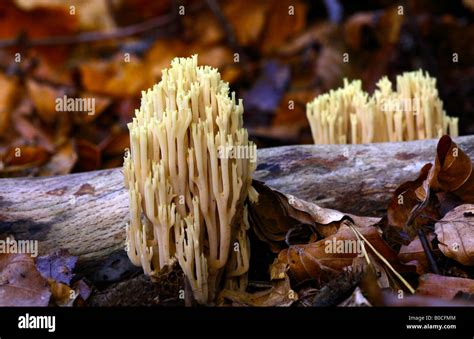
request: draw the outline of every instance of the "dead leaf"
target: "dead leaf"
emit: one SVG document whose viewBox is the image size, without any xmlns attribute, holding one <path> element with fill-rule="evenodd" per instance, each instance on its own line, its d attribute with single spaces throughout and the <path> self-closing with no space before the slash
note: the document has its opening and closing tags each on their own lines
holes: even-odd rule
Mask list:
<svg viewBox="0 0 474 339">
<path fill-rule="evenodd" d="M 40 173 L 41 177 L 42 176 L 65 175 L 70 173 L 76 163 L 78 157 L 75 149 L 72 142 L 68 141 L 63 145 L 58 148 L 56 152 L 51 158 L 49 162 L 41 168 Z"/>
<path fill-rule="evenodd" d="M 451 300 L 455 297 L 458 292 L 463 292 L 467 293 L 474 294 L 474 280 L 462 278 L 442 276 L 434 274 L 429 273 L 424 275 L 419 278 L 419 285 L 416 291 L 417 294 Z"/>
<path fill-rule="evenodd" d="M 54 302 L 57 306 L 64 306 L 68 307 L 72 306 L 77 296 L 74 290 L 68 286 L 62 283 L 59 283 L 51 279 L 50 278 L 49 282 L 52 294 L 52 298 Z"/>
<path fill-rule="evenodd" d="M 427 273 L 429 269 L 429 263 L 418 235 L 415 239 L 410 242 L 410 244 L 401 246 L 398 256 L 402 262 L 408 265 L 415 265 L 417 268 L 417 273 L 422 274 Z M 431 243 L 435 236 L 433 233 L 429 233 L 427 237 L 429 243 Z"/>
<path fill-rule="evenodd" d="M 10 122 L 10 117 L 18 96 L 18 80 L 14 77 L 9 77 L 0 72 L 0 88 L 2 89 L 0 92 L 0 136 L 4 134 L 8 127 Z"/>
<path fill-rule="evenodd" d="M 344 25 L 344 38 L 346 42 L 352 49 L 357 50 L 365 48 L 371 48 L 382 46 L 388 44 L 393 44 L 397 43 L 400 35 L 400 30 L 405 16 L 398 14 L 398 7 L 391 7 L 380 13 L 380 11 L 362 12 L 355 14 L 349 18 Z"/>
<path fill-rule="evenodd" d="M 45 279 L 51 279 L 59 283 L 63 283 L 69 285 L 73 276 L 72 272 L 74 268 L 77 261 L 77 257 L 70 255 L 68 251 L 64 249 L 60 249 L 53 253 L 45 256 L 38 257 L 36 262 L 36 266 L 38 270 Z"/>
<path fill-rule="evenodd" d="M 223 9 L 224 14 L 232 25 L 236 36 L 237 42 L 242 46 L 249 46 L 257 43 L 264 29 L 267 15 L 268 6 L 268 2 L 262 1 L 253 2 L 241 1 L 233 1 L 226 3 Z"/>
<path fill-rule="evenodd" d="M 74 14 L 77 14 L 79 18 L 79 26 L 81 30 L 88 30 L 105 31 L 113 29 L 115 25 L 107 4 L 107 0 L 82 1 L 72 0 L 14 0 L 15 4 L 20 8 L 26 11 L 31 11 L 37 9 L 48 10 L 48 9 L 67 12 L 71 12 L 71 6 L 74 6 Z"/>
<path fill-rule="evenodd" d="M 50 157 L 50 153 L 42 147 L 36 146 L 21 146 L 17 147 L 10 147 L 1 158 L 1 163 L 3 164 L 3 168 L 0 172 L 18 172 L 41 166 L 47 162 Z"/>
<path fill-rule="evenodd" d="M 86 91 L 90 92 L 118 98 L 132 96 L 137 96 L 144 90 L 151 87 L 155 81 L 153 76 L 149 70 L 147 65 L 133 57 L 130 57 L 130 60 L 125 60 L 123 53 L 118 55 L 110 61 L 95 60 L 79 65 L 79 71 L 81 78 L 81 82 Z"/>
<path fill-rule="evenodd" d="M 474 205 L 470 204 L 466 204 L 457 207 L 453 210 L 449 212 L 439 221 L 435 225 L 435 232 L 438 237 L 439 243 L 438 247 L 444 255 L 457 261 L 464 265 L 470 266 L 474 266 Z"/>
<path fill-rule="evenodd" d="M 435 164 L 431 170 L 429 176 L 429 182 L 431 189 L 437 192 L 450 192 L 459 197 L 465 203 L 474 203 L 474 178 L 473 165 L 469 156 L 465 154 L 449 136 L 445 135 L 438 142 Z"/>
<path fill-rule="evenodd" d="M 255 204 L 250 204 L 249 209 L 249 215 L 255 232 L 259 239 L 269 244 L 272 251 L 276 253 L 285 247 L 284 242 L 287 236 L 288 231 L 300 226 L 306 226 L 307 232 L 317 231 L 320 236 L 325 237 L 335 234 L 344 220 L 351 220 L 357 225 L 361 227 L 365 227 L 373 225 L 379 221 L 379 218 L 361 217 L 342 213 L 333 209 L 323 208 L 313 203 L 310 203 L 290 195 L 286 195 L 259 182 L 254 180 L 252 184 L 259 194 L 259 201 Z"/>
<path fill-rule="evenodd" d="M 262 46 L 261 47 L 262 52 L 265 54 L 271 53 L 283 44 L 286 40 L 300 32 L 306 24 L 306 16 L 308 8 L 307 4 L 300 1 L 288 0 L 281 1 L 272 1 L 269 9 L 268 10 L 268 18 L 265 27 Z"/>
<path fill-rule="evenodd" d="M 76 142 L 76 147 L 78 158 L 76 169 L 79 171 L 87 171 L 96 170 L 100 168 L 101 160 L 101 154 L 100 150 L 97 146 L 90 142 L 86 140 L 82 139 L 78 139 Z"/>
<path fill-rule="evenodd" d="M 237 291 L 225 289 L 220 292 L 218 298 L 220 304 L 231 302 L 231 306 L 244 306 L 263 307 L 286 306 L 290 306 L 294 301 L 298 300 L 298 294 L 291 289 L 290 281 L 286 272 L 288 269 L 286 264 L 283 264 L 275 260 L 275 262 L 270 266 L 270 270 L 272 277 L 272 287 L 266 290 L 253 293 L 249 293 L 241 291 Z"/>
<path fill-rule="evenodd" d="M 315 279 L 320 282 L 326 280 L 344 268 L 351 265 L 354 258 L 363 255 L 361 244 L 357 237 L 347 224 L 341 225 L 336 233 L 321 240 L 312 243 L 299 245 L 293 245 L 288 248 L 281 251 L 278 257 L 279 262 L 286 263 L 289 265 L 291 275 L 296 281 L 301 282 L 310 279 Z M 377 227 L 363 227 L 358 229 L 363 236 L 397 269 L 405 269 L 399 263 L 396 253 L 384 242 Z M 371 253 L 370 247 L 365 246 L 368 253 Z"/>
<path fill-rule="evenodd" d="M 63 88 L 55 88 L 50 85 L 46 84 L 40 83 L 32 79 L 28 79 L 26 83 L 26 87 L 30 98 L 31 98 L 38 114 L 42 120 L 48 123 L 53 123 L 56 119 L 59 112 L 56 108 L 56 101 L 59 97 L 61 100 L 66 93 L 66 90 Z"/>
<path fill-rule="evenodd" d="M 48 306 L 51 294 L 47 282 L 36 269 L 33 258 L 29 255 L 25 254 L 0 254 L 0 306 L 4 307 L 13 306 L 17 307 L 24 306 Z"/>
</svg>

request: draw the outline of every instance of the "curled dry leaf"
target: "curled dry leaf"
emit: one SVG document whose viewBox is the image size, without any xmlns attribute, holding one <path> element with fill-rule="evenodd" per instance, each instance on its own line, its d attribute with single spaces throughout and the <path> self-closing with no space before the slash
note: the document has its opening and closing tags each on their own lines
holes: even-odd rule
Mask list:
<svg viewBox="0 0 474 339">
<path fill-rule="evenodd" d="M 25 254 L 0 254 L 0 306 L 48 306 L 51 294 L 47 281 L 41 275 L 36 269 L 33 258 L 29 255 Z"/>
<path fill-rule="evenodd" d="M 293 245 L 288 248 L 281 251 L 278 257 L 279 262 L 287 263 L 292 277 L 299 282 L 310 279 L 314 279 L 318 281 L 324 281 L 331 277 L 336 273 L 341 271 L 346 267 L 352 265 L 354 258 L 363 256 L 362 246 L 357 237 L 348 225 L 343 224 L 336 233 L 321 240 L 312 243 L 300 245 Z M 385 243 L 377 227 L 363 227 L 357 229 L 375 248 L 381 254 L 398 270 L 408 270 L 400 264 L 396 253 Z M 372 252 L 369 247 L 364 246 L 368 253 Z"/>
<path fill-rule="evenodd" d="M 350 220 L 360 227 L 372 226 L 380 220 L 378 218 L 362 217 L 342 213 L 333 209 L 323 208 L 313 203 L 307 202 L 290 195 L 286 195 L 265 185 L 262 183 L 254 180 L 252 185 L 259 192 L 259 198 L 258 202 L 249 206 L 249 214 L 255 233 L 259 239 L 269 244 L 272 251 L 278 253 L 282 248 L 286 247 L 285 242 L 288 232 L 296 227 L 305 226 L 308 232 L 315 231 L 322 237 L 326 237 L 335 234 L 344 220 Z"/>
<path fill-rule="evenodd" d="M 457 207 L 453 210 L 449 212 L 439 221 L 435 225 L 435 232 L 438 237 L 439 243 L 438 247 L 444 255 L 457 261 L 464 265 L 473 266 L 474 264 L 474 205 L 470 204 L 466 204 Z"/>
<path fill-rule="evenodd" d="M 270 273 L 273 286 L 267 290 L 251 293 L 226 289 L 220 292 L 219 299 L 219 303 L 223 304 L 230 301 L 232 306 L 250 306 L 263 307 L 286 306 L 290 306 L 294 301 L 298 300 L 298 294 L 291 289 L 290 280 L 287 274 L 288 267 L 286 264 L 276 261 L 270 266 Z"/>
<path fill-rule="evenodd" d="M 435 164 L 426 164 L 422 169 L 418 178 L 400 185 L 395 191 L 387 210 L 386 225 L 380 225 L 386 234 L 390 234 L 396 240 L 407 245 L 406 234 L 412 240 L 416 235 L 418 229 L 427 224 L 439 219 L 444 206 L 455 206 L 459 202 L 474 203 L 474 175 L 472 169 L 472 163 L 469 157 L 453 142 L 449 136 L 445 135 L 438 142 Z M 449 201 L 454 199 L 457 201 Z"/>
<path fill-rule="evenodd" d="M 438 141 L 437 152 L 434 166 L 431 170 L 428 178 L 431 189 L 437 192 L 450 192 L 457 196 L 463 203 L 474 203 L 474 180 L 473 165 L 471 160 L 468 155 L 463 152 L 452 140 L 449 136 L 445 135 Z"/>
<path fill-rule="evenodd" d="M 474 294 L 474 280 L 470 279 L 444 276 L 428 273 L 429 274 L 422 275 L 419 279 L 419 285 L 416 291 L 417 294 L 451 300 L 460 292 Z"/>
</svg>

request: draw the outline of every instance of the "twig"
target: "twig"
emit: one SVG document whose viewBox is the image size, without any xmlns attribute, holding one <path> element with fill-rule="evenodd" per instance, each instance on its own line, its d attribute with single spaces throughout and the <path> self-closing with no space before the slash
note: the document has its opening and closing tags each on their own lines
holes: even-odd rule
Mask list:
<svg viewBox="0 0 474 339">
<path fill-rule="evenodd" d="M 419 238 L 424 250 L 425 254 L 427 257 L 428 261 L 430 264 L 432 272 L 436 274 L 439 274 L 439 270 L 437 265 L 433 257 L 432 252 L 425 234 L 421 229 L 418 229 L 417 233 L 418 233 Z"/>
<path fill-rule="evenodd" d="M 392 271 L 403 284 L 407 287 L 409 291 L 413 294 L 415 293 L 415 289 L 398 273 L 383 255 L 379 253 L 371 243 L 363 236 L 361 232 L 357 230 L 358 229 L 352 226 L 351 226 L 371 249 L 380 260 Z"/>
</svg>

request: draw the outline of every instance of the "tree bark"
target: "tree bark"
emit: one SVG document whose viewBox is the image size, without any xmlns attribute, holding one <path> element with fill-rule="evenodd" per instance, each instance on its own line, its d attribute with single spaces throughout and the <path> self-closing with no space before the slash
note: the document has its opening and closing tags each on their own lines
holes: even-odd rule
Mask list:
<svg viewBox="0 0 474 339">
<path fill-rule="evenodd" d="M 16 239 L 39 240 L 39 254 L 45 254 L 59 248 L 65 248 L 79 257 L 78 268 L 95 282 L 119 281 L 124 276 L 140 270 L 132 267 L 123 250 L 125 241 L 125 226 L 128 221 L 128 196 L 124 186 L 121 168 L 52 177 L 9 179 L 0 179 L 0 235 L 13 234 Z M 423 165 L 428 162 L 434 162 L 437 140 L 425 140 L 412 142 L 359 145 L 301 145 L 262 149 L 258 151 L 258 167 L 253 177 L 276 189 L 323 206 L 358 215 L 379 216 L 383 213 L 392 192 L 402 182 L 414 179 Z M 464 136 L 455 140 L 464 152 L 474 159 L 474 136 Z"/>
</svg>

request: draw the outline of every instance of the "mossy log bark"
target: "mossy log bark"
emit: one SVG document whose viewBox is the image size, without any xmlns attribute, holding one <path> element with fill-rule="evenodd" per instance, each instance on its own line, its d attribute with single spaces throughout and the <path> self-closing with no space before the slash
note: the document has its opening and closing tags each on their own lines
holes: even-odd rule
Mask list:
<svg viewBox="0 0 474 339">
<path fill-rule="evenodd" d="M 65 247 L 73 254 L 79 256 L 78 269 L 96 283 L 118 281 L 125 275 L 138 270 L 131 266 L 123 250 L 125 241 L 125 226 L 128 221 L 128 196 L 123 183 L 122 169 L 118 168 L 55 177 L 8 179 L 0 179 L 0 235 L 12 234 L 18 239 L 39 240 L 41 255 Z M 392 192 L 402 182 L 414 179 L 425 163 L 434 161 L 437 139 L 413 142 L 360 145 L 301 145 L 262 149 L 258 151 L 258 166 L 254 178 L 281 191 L 324 206 L 358 215 L 379 216 L 383 213 Z M 454 140 L 474 160 L 474 136 L 464 136 Z"/>
</svg>

